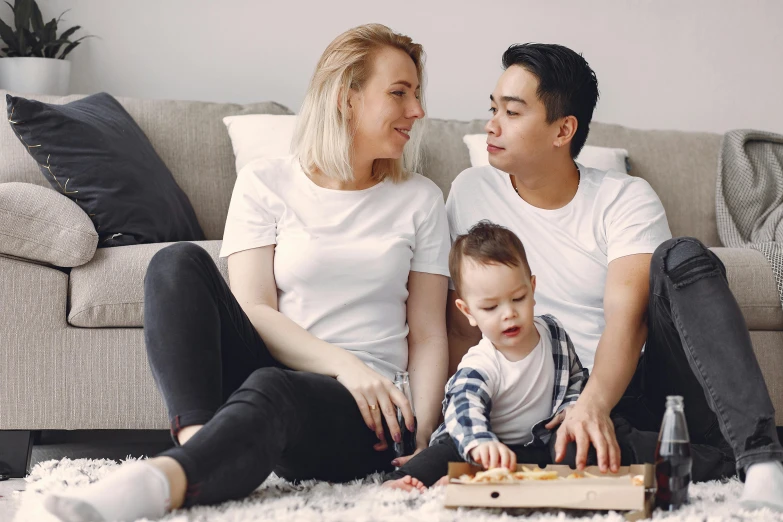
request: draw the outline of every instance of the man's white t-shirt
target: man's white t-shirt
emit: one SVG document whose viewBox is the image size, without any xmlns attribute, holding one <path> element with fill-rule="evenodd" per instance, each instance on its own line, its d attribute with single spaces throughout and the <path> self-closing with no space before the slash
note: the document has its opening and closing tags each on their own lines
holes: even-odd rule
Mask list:
<svg viewBox="0 0 783 522">
<path fill-rule="evenodd" d="M 277 287 L 279 311 L 318 338 L 349 350 L 374 369 L 389 378 L 407 368 L 408 358 L 406 302 L 408 297 L 407 281 L 411 270 L 448 276 L 449 235 L 442 192 L 431 180 L 417 174 L 398 184 L 387 179 L 365 190 L 349 191 L 328 189 L 316 185 L 303 171 L 296 157 L 257 160 L 246 165 L 238 174 L 228 213 L 220 256 L 225 257 L 235 252 L 275 244 L 274 274 Z"/>
<path fill-rule="evenodd" d="M 517 195 L 507 174 L 491 166 L 468 168 L 454 180 L 446 205 L 452 241 L 460 234 L 464 234 L 480 220 L 488 220 L 508 228 L 518 235 L 524 246 L 531 269 L 536 278 L 535 315 L 551 314 L 560 320 L 572 339 L 578 356 L 585 367 L 592 370 L 596 348 L 605 326 L 603 299 L 609 263 L 618 258 L 634 254 L 651 253 L 671 236 L 664 209 L 656 193 L 645 180 L 614 171 L 607 172 L 578 165 L 580 177 L 577 193 L 569 203 L 560 209 L 546 210 L 532 206 Z"/>
<path fill-rule="evenodd" d="M 488 421 L 493 433 L 506 445 L 523 445 L 533 440 L 532 429 L 535 424 L 552 416 L 555 371 L 551 340 L 548 325 L 537 316 L 534 321 L 541 340 L 523 360 L 511 362 L 485 337 L 466 353 L 459 365 L 459 369 L 466 368 L 479 369 L 488 376 L 487 386 L 489 387 L 492 404 Z"/>
</svg>

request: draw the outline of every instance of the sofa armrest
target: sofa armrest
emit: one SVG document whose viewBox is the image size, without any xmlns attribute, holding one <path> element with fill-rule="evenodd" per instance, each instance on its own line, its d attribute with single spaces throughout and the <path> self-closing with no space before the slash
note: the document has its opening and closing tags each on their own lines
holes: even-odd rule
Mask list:
<svg viewBox="0 0 783 522">
<path fill-rule="evenodd" d="M 726 268 L 729 286 L 736 299 L 745 319 L 749 330 L 770 331 L 783 331 L 783 312 L 775 278 L 772 268 L 764 255 L 757 250 L 749 248 L 733 248 L 717 247 L 711 249 L 721 260 Z"/>
<path fill-rule="evenodd" d="M 11 348 L 20 343 L 28 336 L 31 330 L 45 330 L 51 332 L 67 328 L 66 311 L 68 299 L 68 274 L 61 270 L 20 259 L 0 255 L 0 360 L 9 361 L 3 358 L 7 349 Z M 16 336 L 13 342 L 4 336 Z"/>
<path fill-rule="evenodd" d="M 86 263 L 92 259 L 97 247 L 98 235 L 91 220 L 79 206 L 67 197 L 51 189 L 27 183 L 11 182 L 0 184 L 0 254 L 6 255 L 61 267 L 75 267 Z"/>
</svg>

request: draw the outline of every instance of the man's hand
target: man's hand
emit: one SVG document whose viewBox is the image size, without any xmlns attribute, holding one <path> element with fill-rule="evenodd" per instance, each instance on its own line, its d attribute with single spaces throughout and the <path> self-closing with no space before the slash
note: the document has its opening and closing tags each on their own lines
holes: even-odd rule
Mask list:
<svg viewBox="0 0 783 522">
<path fill-rule="evenodd" d="M 503 443 L 495 441 L 489 441 L 481 444 L 470 451 L 471 457 L 473 460 L 482 465 L 485 469 L 489 469 L 497 467 L 505 467 L 513 471 L 516 471 L 516 454 Z"/>
<path fill-rule="evenodd" d="M 545 428 L 551 431 L 562 423 L 566 416 L 568 410 L 570 410 L 572 406 L 568 406 L 562 410 L 555 415 L 550 421 L 550 422 L 545 425 Z"/>
<path fill-rule="evenodd" d="M 565 415 L 557 432 L 557 437 L 555 447 L 555 462 L 561 462 L 565 456 L 568 443 L 575 441 L 577 446 L 576 464 L 578 470 L 583 470 L 586 465 L 588 451 L 591 443 L 595 447 L 598 461 L 598 465 L 602 473 L 611 470 L 614 474 L 619 470 L 620 462 L 620 450 L 616 439 L 614 427 L 608 413 L 588 403 L 578 400 L 575 405 L 564 410 Z M 549 425 L 555 423 L 556 417 Z"/>
</svg>

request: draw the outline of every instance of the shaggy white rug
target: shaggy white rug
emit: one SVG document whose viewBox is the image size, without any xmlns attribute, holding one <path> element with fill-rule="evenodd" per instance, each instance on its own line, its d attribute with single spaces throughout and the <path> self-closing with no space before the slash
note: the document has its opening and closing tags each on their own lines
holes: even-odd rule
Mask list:
<svg viewBox="0 0 783 522">
<path fill-rule="evenodd" d="M 619 513 L 577 512 L 481 509 L 447 509 L 443 507 L 443 488 L 433 488 L 423 494 L 402 492 L 380 488 L 378 476 L 372 476 L 362 481 L 340 485 L 314 481 L 293 485 L 272 475 L 259 489 L 246 499 L 209 507 L 198 507 L 172 513 L 161 519 L 167 522 L 241 522 L 295 520 L 300 521 L 428 521 L 444 522 L 469 520 L 479 522 L 508 521 L 520 518 L 531 522 L 562 521 L 578 518 L 595 522 L 625 522 Z M 38 463 L 27 478 L 26 490 L 22 492 L 15 522 L 47 522 L 53 519 L 40 505 L 45 492 L 62 490 L 96 481 L 120 465 L 111 460 L 67 459 Z M 674 513 L 655 513 L 655 520 L 691 522 L 783 522 L 783 515 L 766 510 L 744 511 L 736 502 L 743 485 L 735 478 L 725 483 L 711 482 L 690 485 L 691 504 Z"/>
</svg>

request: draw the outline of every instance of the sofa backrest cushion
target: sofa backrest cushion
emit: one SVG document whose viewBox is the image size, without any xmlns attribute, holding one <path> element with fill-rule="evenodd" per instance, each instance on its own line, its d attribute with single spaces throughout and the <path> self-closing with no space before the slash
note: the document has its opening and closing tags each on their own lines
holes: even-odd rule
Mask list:
<svg viewBox="0 0 783 522">
<path fill-rule="evenodd" d="M 109 93 L 99 93 L 65 104 L 49 104 L 7 94 L 7 112 L 12 128 L 31 155 L 41 165 L 40 172 L 55 190 L 71 199 L 90 217 L 99 235 L 99 248 L 136 244 L 205 239 L 191 204 L 146 136 L 126 110 Z"/>
<path fill-rule="evenodd" d="M 246 105 L 223 103 L 151 100 L 118 97 L 117 99 L 140 126 L 165 164 L 170 169 L 175 180 L 188 197 L 207 239 L 221 239 L 231 194 L 236 177 L 232 147 L 222 117 L 241 114 L 291 114 L 288 109 L 274 101 Z M 38 167 L 11 130 L 10 125 L 3 123 L 0 127 L 0 182 L 18 181 L 48 186 Z M 48 103 L 67 103 L 84 97 L 83 95 L 57 96 L 34 95 L 29 97 Z M 7 91 L 0 91 L 3 100 Z"/>
<path fill-rule="evenodd" d="M 715 185 L 721 136 L 717 134 L 675 131 L 636 130 L 617 125 L 593 122 L 588 136 L 587 145 L 628 149 L 631 174 L 647 180 L 658 194 L 666 210 L 670 228 L 674 236 L 695 236 L 709 246 L 720 246 L 717 230 L 715 211 Z M 432 119 L 427 121 L 422 142 L 423 151 L 422 158 L 423 173 L 435 181 L 447 196 L 452 179 L 470 165 L 468 150 L 463 141 L 463 135 L 482 133 L 485 122 L 481 119 L 468 122 Z"/>
<path fill-rule="evenodd" d="M 664 206 L 673 236 L 690 236 L 698 238 L 708 246 L 721 246 L 717 231 L 716 211 L 715 207 L 717 170 L 722 135 L 713 133 L 630 129 L 619 125 L 594 123 L 586 142 L 590 145 L 625 148 L 629 151 L 630 174 L 647 180 L 659 196 Z"/>
<path fill-rule="evenodd" d="M 207 239 L 221 239 L 236 174 L 232 147 L 222 117 L 244 114 L 292 114 L 287 108 L 272 102 L 245 105 L 183 101 L 169 101 L 117 98 L 141 127 L 191 202 Z M 718 134 L 675 131 L 636 130 L 617 125 L 593 122 L 587 144 L 628 149 L 631 169 L 630 174 L 645 178 L 658 193 L 666 210 L 672 234 L 697 237 L 709 246 L 719 246 L 715 213 L 715 189 L 717 162 L 721 138 Z M 455 176 L 470 166 L 468 150 L 462 139 L 464 135 L 482 133 L 485 121 L 481 120 L 465 121 L 431 119 L 426 121 L 423 138 L 422 173 L 437 183 L 446 197 Z M 0 182 L 20 181 L 47 186 L 37 167 L 7 125 L 0 125 Z M 43 102 L 66 103 L 82 96 L 36 96 Z"/>
</svg>

